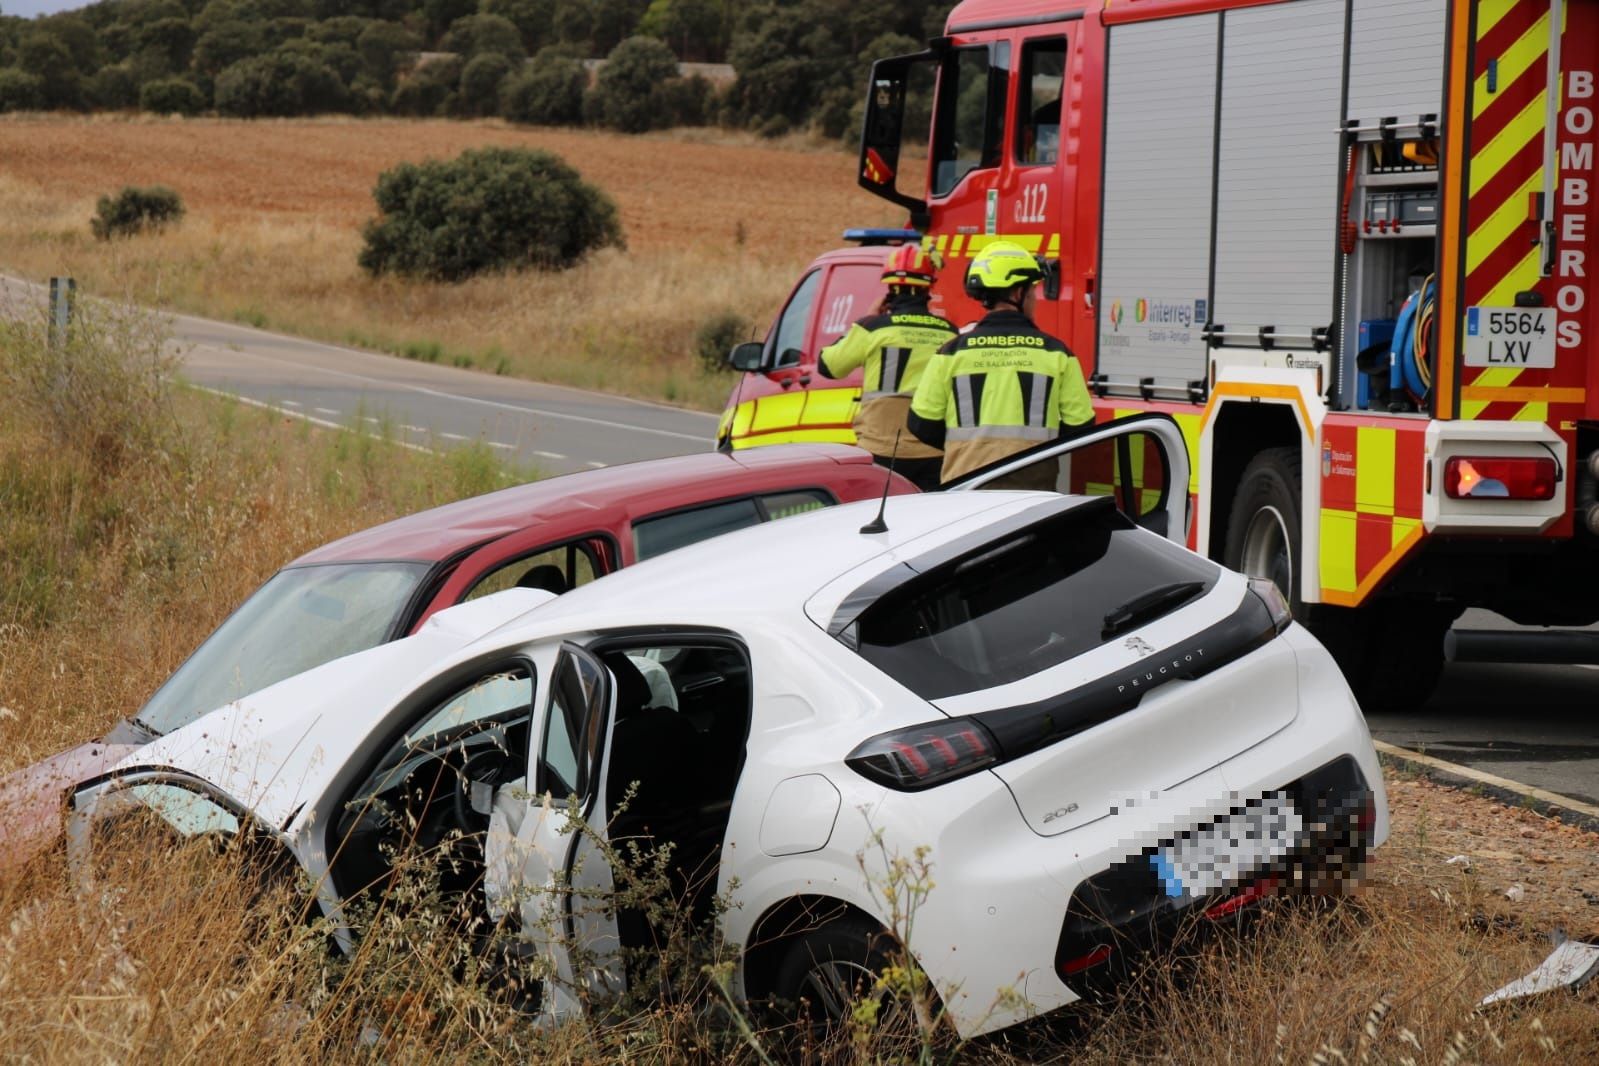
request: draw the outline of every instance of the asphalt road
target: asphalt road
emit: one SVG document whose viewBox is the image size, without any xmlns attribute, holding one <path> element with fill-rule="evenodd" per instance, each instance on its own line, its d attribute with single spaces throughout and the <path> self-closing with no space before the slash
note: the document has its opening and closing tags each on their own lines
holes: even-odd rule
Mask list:
<svg viewBox="0 0 1599 1066">
<path fill-rule="evenodd" d="M 708 449 L 716 421 L 714 416 L 611 396 L 396 358 L 189 316 L 175 316 L 174 329 L 190 381 L 322 424 L 374 426 L 385 420 L 398 438 L 421 447 L 443 448 L 479 438 L 515 460 L 552 474 Z M 1418 711 L 1369 715 L 1370 728 L 1377 739 L 1599 806 L 1599 668 L 1451 663 L 1434 697 Z M 0 306 L 41 289 L 0 276 Z M 1470 612 L 1460 625 L 1479 628 L 1514 628 L 1486 612 Z"/>
<path fill-rule="evenodd" d="M 419 446 L 442 449 L 478 439 L 518 463 L 549 475 L 710 449 L 717 421 L 713 415 L 618 397 L 393 357 L 191 316 L 171 316 L 175 346 L 184 361 L 183 375 L 196 385 L 233 394 L 318 423 L 375 429 L 385 424 L 397 439 Z M 42 287 L 0 276 L 0 302 L 14 305 L 42 298 Z"/>
<path fill-rule="evenodd" d="M 1379 740 L 1599 806 L 1599 667 L 1468 663 L 1446 665 L 1439 687 L 1425 706 L 1415 711 L 1367 715 L 1371 733 Z M 1516 629 L 1512 624 L 1486 611 L 1471 611 L 1456 624 L 1459 628 Z"/>
</svg>

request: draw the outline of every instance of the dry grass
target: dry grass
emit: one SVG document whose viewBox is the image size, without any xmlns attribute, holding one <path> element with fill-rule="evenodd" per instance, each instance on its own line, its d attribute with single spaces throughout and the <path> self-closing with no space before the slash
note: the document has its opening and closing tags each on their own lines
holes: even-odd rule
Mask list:
<svg viewBox="0 0 1599 1066">
<path fill-rule="evenodd" d="M 0 1027 L 7 1059 L 68 1062 L 325 1061 L 759 1062 L 759 1057 L 715 998 L 681 999 L 539 1033 L 503 1001 L 497 977 L 463 961 L 459 931 L 419 910 L 414 918 L 372 922 L 353 963 L 329 957 L 322 930 L 306 924 L 288 889 L 263 890 L 246 863 L 131 835 L 109 846 L 96 890 L 78 891 L 57 854 L 0 874 Z M 1565 1063 L 1599 1059 L 1599 985 L 1474 1014 L 1479 997 L 1530 968 L 1547 953 L 1552 928 L 1599 940 L 1599 911 L 1583 893 L 1599 883 L 1599 837 L 1459 792 L 1404 779 L 1392 783 L 1394 830 L 1360 898 L 1326 910 L 1274 907 L 1249 938 L 1221 937 L 1180 973 L 1163 962 L 1122 1002 L 1061 1013 L 966 1047 L 938 1046 L 940 1059 L 1011 1066 L 1022 1062 Z M 169 416 L 152 419 L 159 445 L 134 461 L 86 436 L 77 444 L 33 405 L 0 404 L 0 769 L 16 766 L 93 735 L 129 710 L 259 581 L 297 551 L 389 516 L 492 485 L 492 465 L 418 455 L 350 433 L 328 434 L 205 397 L 178 393 Z M 871 1036 L 838 1061 L 888 1061 L 885 1042 Z M 0 339 L 0 378 L 15 367 L 16 334 Z M 1528 888 L 1519 904 L 1502 895 L 1511 882 Z M 1445 862 L 1458 853 L 1475 857 L 1471 870 Z"/>
<path fill-rule="evenodd" d="M 0 120 L 0 266 L 35 280 L 54 274 L 74 274 L 89 290 L 381 350 L 422 352 L 494 371 L 712 408 L 725 401 L 729 380 L 702 374 L 691 354 L 695 332 L 714 313 L 736 311 L 762 331 L 808 259 L 836 242 L 844 225 L 895 222 L 894 211 L 855 188 L 851 156 L 832 148 L 772 145 L 709 131 L 634 138 L 601 132 L 515 128 L 499 122 L 306 120 L 271 122 L 35 117 Z M 549 148 L 617 199 L 629 246 L 560 275 L 508 275 L 445 286 L 366 277 L 356 268 L 360 224 L 373 213 L 370 191 L 380 171 L 400 161 L 453 156 L 466 148 L 491 144 Z M 181 226 L 165 234 L 112 243 L 93 242 L 87 228 L 96 197 L 126 184 L 166 184 L 180 193 L 190 214 Z"/>
</svg>

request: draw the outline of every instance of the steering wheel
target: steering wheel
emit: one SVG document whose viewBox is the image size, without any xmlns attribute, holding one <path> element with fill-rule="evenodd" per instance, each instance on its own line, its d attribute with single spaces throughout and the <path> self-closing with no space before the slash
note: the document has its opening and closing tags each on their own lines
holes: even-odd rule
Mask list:
<svg viewBox="0 0 1599 1066">
<path fill-rule="evenodd" d="M 466 835 L 479 832 L 486 827 L 487 815 L 476 812 L 471 805 L 470 789 L 474 783 L 497 787 L 511 779 L 512 760 L 503 743 L 503 738 L 496 735 L 494 745 L 467 756 L 455 775 L 453 802 L 453 813 L 456 824 Z"/>
</svg>

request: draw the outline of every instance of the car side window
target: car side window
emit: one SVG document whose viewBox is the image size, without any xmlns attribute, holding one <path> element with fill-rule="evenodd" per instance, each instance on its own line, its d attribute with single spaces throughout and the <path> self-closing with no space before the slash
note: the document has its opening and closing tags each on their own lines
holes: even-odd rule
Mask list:
<svg viewBox="0 0 1599 1066">
<path fill-rule="evenodd" d="M 603 560 L 603 546 L 597 539 L 585 539 L 549 548 L 507 562 L 485 574 L 462 598 L 465 602 L 517 587 L 541 589 L 560 594 L 587 583 L 606 572 Z"/>
<path fill-rule="evenodd" d="M 1017 463 L 1018 456 L 1001 462 L 1018 464 L 1012 472 L 978 486 L 983 490 L 1027 489 L 1095 496 L 1113 496 L 1121 512 L 1138 521 L 1164 509 L 1170 478 L 1170 470 L 1163 445 L 1155 435 L 1144 432 L 1129 432 L 1094 443 L 1082 445 L 1064 454 L 1053 444 L 1039 449 L 1045 453 L 1031 463 Z"/>
<path fill-rule="evenodd" d="M 829 271 L 822 297 L 821 314 L 812 343 L 813 350 L 817 352 L 836 341 L 858 320 L 874 312 L 882 302 L 887 291 L 881 280 L 881 264 L 846 263 L 833 266 Z"/>
<path fill-rule="evenodd" d="M 806 327 L 821 278 L 821 270 L 812 270 L 799 284 L 780 316 L 769 340 L 767 352 L 768 363 L 775 369 L 798 365 L 803 354 Z"/>
<path fill-rule="evenodd" d="M 412 748 L 427 746 L 431 740 L 439 735 L 458 731 L 464 726 L 490 719 L 502 719 L 530 714 L 533 694 L 533 684 L 530 673 L 523 668 L 494 674 L 477 681 L 446 699 L 415 727 L 407 732 L 404 742 Z"/>
<path fill-rule="evenodd" d="M 562 799 L 572 796 L 586 798 L 590 791 L 592 769 L 596 761 L 605 724 L 607 691 L 602 667 L 585 653 L 569 648 L 562 655 L 552 676 L 549 708 L 540 747 L 538 791 Z"/>
<path fill-rule="evenodd" d="M 636 557 L 639 561 L 722 534 L 831 505 L 837 501 L 821 490 L 798 490 L 721 502 L 702 507 L 639 520 L 633 524 Z"/>
<path fill-rule="evenodd" d="M 1061 114 L 1066 52 L 1066 42 L 1062 37 L 1028 42 L 1023 47 L 1017 111 L 1015 146 L 1017 161 L 1026 164 L 1049 164 L 1057 162 L 1059 155 Z"/>
</svg>

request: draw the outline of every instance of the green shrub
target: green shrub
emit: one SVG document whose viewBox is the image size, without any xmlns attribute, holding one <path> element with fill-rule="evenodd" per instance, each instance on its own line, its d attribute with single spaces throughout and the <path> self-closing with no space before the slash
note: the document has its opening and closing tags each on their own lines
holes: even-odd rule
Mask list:
<svg viewBox="0 0 1599 1066">
<path fill-rule="evenodd" d="M 299 115 L 343 111 L 349 107 L 348 91 L 336 72 L 325 64 L 299 53 L 280 51 L 239 61 L 226 69 L 217 78 L 215 94 L 216 109 L 223 114 L 244 118 Z"/>
<path fill-rule="evenodd" d="M 191 82 L 179 77 L 148 82 L 139 91 L 139 105 L 141 110 L 161 114 L 179 114 L 187 116 L 199 113 L 205 106 L 205 100 L 199 89 Z"/>
<path fill-rule="evenodd" d="M 584 180 L 555 154 L 540 150 L 487 148 L 467 151 L 454 160 L 401 165 L 381 174 L 373 193 L 380 215 L 366 224 L 359 264 L 373 276 L 390 272 L 453 282 L 487 271 L 518 268 L 563 269 L 577 264 L 588 252 L 606 246 L 625 247 L 615 205 L 604 192 Z"/>
<path fill-rule="evenodd" d="M 440 114 L 450 109 L 464 66 L 463 60 L 457 55 L 431 61 L 417 67 L 397 86 L 391 99 L 391 109 L 397 114 L 422 117 Z"/>
<path fill-rule="evenodd" d="M 707 319 L 701 326 L 696 335 L 695 354 L 703 372 L 714 374 L 731 370 L 728 358 L 730 350 L 736 345 L 751 338 L 753 330 L 750 320 L 735 311 L 722 311 Z"/>
<path fill-rule="evenodd" d="M 519 29 L 506 18 L 491 14 L 475 14 L 458 19 L 452 24 L 440 43 L 441 50 L 457 53 L 469 59 L 486 54 L 497 54 L 519 62 L 527 56 Z"/>
<path fill-rule="evenodd" d="M 462 70 L 457 97 L 457 110 L 461 113 L 471 115 L 490 115 L 498 112 L 501 87 L 512 70 L 511 61 L 501 54 L 485 53 L 472 58 Z"/>
<path fill-rule="evenodd" d="M 665 126 L 671 121 L 663 97 L 662 84 L 678 77 L 678 64 L 675 56 L 663 42 L 653 37 L 632 37 L 620 43 L 608 56 L 585 100 L 585 115 L 599 124 L 625 132 L 636 133 Z"/>
<path fill-rule="evenodd" d="M 97 204 L 96 216 L 91 222 L 91 229 L 95 237 L 102 240 L 161 230 L 180 221 L 185 212 L 181 199 L 175 191 L 164 186 L 135 187 L 126 185 L 115 197 L 101 196 Z"/>
<path fill-rule="evenodd" d="M 93 107 L 104 110 L 127 110 L 137 108 L 140 102 L 140 86 L 138 80 L 128 65 L 119 63 L 102 67 L 90 78 L 87 87 L 89 101 Z"/>
<path fill-rule="evenodd" d="M 38 110 L 44 106 L 43 84 L 37 76 L 12 68 L 0 68 L 0 113 L 14 111 Z"/>
<path fill-rule="evenodd" d="M 524 69 L 511 75 L 501 86 L 501 114 L 512 121 L 546 125 L 573 125 L 582 121 L 583 94 L 588 82 L 587 74 L 580 61 L 563 55 L 541 53 Z"/>
</svg>

